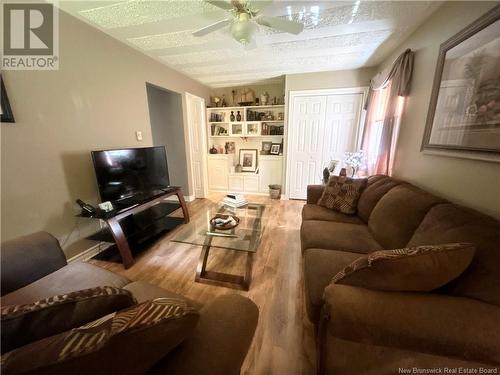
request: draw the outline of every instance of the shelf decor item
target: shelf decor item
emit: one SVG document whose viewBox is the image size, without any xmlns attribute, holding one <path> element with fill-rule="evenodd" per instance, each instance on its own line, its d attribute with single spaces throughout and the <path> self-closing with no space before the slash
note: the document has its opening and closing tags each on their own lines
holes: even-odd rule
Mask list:
<svg viewBox="0 0 500 375">
<path fill-rule="evenodd" d="M 273 155 L 279 155 L 281 151 L 281 144 L 279 143 L 272 143 L 270 150 L 270 154 Z"/>
<path fill-rule="evenodd" d="M 233 122 L 235 121 L 235 118 L 234 111 L 231 111 L 230 117 L 230 121 Z"/>
<path fill-rule="evenodd" d="M 270 152 L 272 144 L 272 142 L 265 141 L 263 142 L 262 143 L 262 147 L 261 154 L 264 155 L 268 155 Z"/>
<path fill-rule="evenodd" d="M 225 148 L 226 154 L 234 154 L 235 152 L 235 142 L 226 142 L 225 144 Z"/>
<path fill-rule="evenodd" d="M 257 168 L 257 156 L 258 150 L 256 149 L 240 149 L 239 152 L 239 162 L 242 168 L 243 173 L 244 172 L 255 172 Z"/>
<path fill-rule="evenodd" d="M 468 158 L 495 161 L 500 161 L 500 143 L 498 139 L 500 124 L 500 59 L 497 54 L 500 49 L 500 6 L 496 7 L 440 45 L 439 52 L 421 151 L 436 151 L 440 154 Z"/>
<path fill-rule="evenodd" d="M 242 118 L 240 112 L 241 111 L 237 111 L 236 119 L 239 123 L 240 122 Z"/>
<path fill-rule="evenodd" d="M 249 106 L 253 104 L 255 100 L 255 94 L 253 90 L 248 88 L 244 88 L 241 92 L 240 95 L 240 99 L 238 103 L 241 106 Z"/>
<path fill-rule="evenodd" d="M 210 220 L 210 224 L 216 229 L 221 230 L 229 230 L 234 228 L 239 224 L 240 220 L 237 216 L 221 214 L 217 214 Z"/>
<path fill-rule="evenodd" d="M 360 167 L 362 167 L 364 163 L 364 154 L 363 150 L 360 150 L 356 152 L 345 152 L 345 156 L 344 163 L 351 168 L 351 176 L 352 178 L 356 174 Z"/>
</svg>

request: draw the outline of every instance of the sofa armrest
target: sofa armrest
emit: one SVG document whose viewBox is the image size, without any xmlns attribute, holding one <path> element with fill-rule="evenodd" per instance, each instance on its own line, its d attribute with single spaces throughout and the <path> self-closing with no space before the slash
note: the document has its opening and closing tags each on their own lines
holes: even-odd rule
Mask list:
<svg viewBox="0 0 500 375">
<path fill-rule="evenodd" d="M 309 319 L 314 324 L 318 323 L 323 302 L 323 296 L 325 288 L 329 285 L 333 277 L 346 266 L 363 255 L 355 253 L 340 251 L 320 249 L 307 249 L 304 254 L 304 279 L 306 307 Z"/>
<path fill-rule="evenodd" d="M 325 290 L 325 303 L 322 318 L 327 333 L 335 337 L 352 341 L 446 356 L 458 357 L 471 361 L 500 364 L 500 307 L 472 299 L 427 293 L 391 292 L 378 291 L 345 285 L 331 284 Z"/>
<path fill-rule="evenodd" d="M 39 232 L 11 240 L 6 242 L 1 245 L 1 295 L 4 295 L 27 285 L 63 267 L 67 264 L 66 259 L 57 239 L 47 232 Z"/>
<path fill-rule="evenodd" d="M 151 374 L 174 375 L 238 375 L 253 338 L 258 319 L 259 312 L 257 306 L 248 298 L 234 294 L 220 296 L 204 307 L 200 312 L 200 318 L 193 335 L 166 357 L 152 370 Z"/>
<path fill-rule="evenodd" d="M 324 190 L 324 186 L 322 185 L 308 185 L 307 188 L 307 204 L 317 204 L 322 195 Z"/>
</svg>

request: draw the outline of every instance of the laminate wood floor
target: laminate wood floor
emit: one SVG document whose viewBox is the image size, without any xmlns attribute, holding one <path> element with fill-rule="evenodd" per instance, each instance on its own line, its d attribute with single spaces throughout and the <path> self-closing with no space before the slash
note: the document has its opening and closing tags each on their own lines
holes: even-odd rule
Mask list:
<svg viewBox="0 0 500 375">
<path fill-rule="evenodd" d="M 198 283 L 194 282 L 196 266 L 202 247 L 173 242 L 169 241 L 182 226 L 177 228 L 160 239 L 150 248 L 137 256 L 135 264 L 126 271 L 121 264 L 94 260 L 89 262 L 123 275 L 133 280 L 140 280 L 148 282 L 204 303 L 219 295 L 231 293 L 241 294 L 253 300 L 260 309 L 259 323 L 251 346 L 241 372 L 245 375 L 307 375 L 315 373 L 315 356 L 313 327 L 307 318 L 304 301 L 302 262 L 299 233 L 303 201 L 272 200 L 262 196 L 248 196 L 249 201 L 268 205 L 268 218 L 263 236 L 257 252 L 254 256 L 252 283 L 248 292 L 240 291 L 228 288 Z M 243 274 L 244 268 L 245 253 L 216 249 L 210 251 L 207 269 L 225 272 Z M 208 199 L 198 199 L 187 204 L 190 214 L 194 218 L 202 207 L 221 200 L 223 196 L 219 194 L 211 194 Z"/>
</svg>

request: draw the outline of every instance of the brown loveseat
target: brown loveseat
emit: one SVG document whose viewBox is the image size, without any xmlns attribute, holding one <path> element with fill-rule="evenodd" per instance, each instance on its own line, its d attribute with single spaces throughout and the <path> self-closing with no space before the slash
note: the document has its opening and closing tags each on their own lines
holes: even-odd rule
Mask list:
<svg viewBox="0 0 500 375">
<path fill-rule="evenodd" d="M 199 305 L 164 289 L 139 281 L 133 282 L 122 276 L 84 262 L 67 263 L 57 239 L 44 231 L 4 243 L 1 250 L 1 306 L 28 304 L 49 297 L 100 286 L 109 286 L 126 289 L 132 293 L 138 303 L 161 297 L 184 299 L 195 305 Z M 238 374 L 253 337 L 258 317 L 258 309 L 252 301 L 238 295 L 226 295 L 217 298 L 207 305 L 200 308 L 199 320 L 193 334 L 177 348 L 168 354 L 151 371 L 155 374 L 201 375 L 205 374 L 234 375 Z"/>
<path fill-rule="evenodd" d="M 500 225 L 498 221 L 475 211 L 454 204 L 426 192 L 410 184 L 385 176 L 371 176 L 359 200 L 357 215 L 349 216 L 315 205 L 323 191 L 323 186 L 313 185 L 308 187 L 307 203 L 302 212 L 301 240 L 304 258 L 306 299 L 309 318 L 316 325 L 319 353 L 319 374 L 398 374 L 404 368 L 465 367 L 500 366 Z M 329 283 L 335 274 L 361 255 L 376 250 L 449 243 L 470 242 L 476 246 L 476 253 L 471 264 L 462 275 L 439 290 L 429 293 L 389 292 Z"/>
</svg>

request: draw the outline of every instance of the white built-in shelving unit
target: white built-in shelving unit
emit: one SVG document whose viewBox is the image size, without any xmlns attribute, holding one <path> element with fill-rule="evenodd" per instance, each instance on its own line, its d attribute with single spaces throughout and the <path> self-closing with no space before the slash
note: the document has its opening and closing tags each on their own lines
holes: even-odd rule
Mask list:
<svg viewBox="0 0 500 375">
<path fill-rule="evenodd" d="M 283 141 L 286 125 L 284 121 L 284 105 L 271 105 L 267 106 L 221 107 L 207 108 L 208 162 L 208 188 L 213 191 L 232 192 L 239 192 L 251 194 L 267 194 L 269 190 L 268 184 L 282 184 L 282 179 L 284 166 L 283 155 Z M 234 168 L 239 162 L 239 149 L 257 149 L 257 161 L 258 172 L 235 172 Z M 262 154 L 262 142 L 268 142 L 281 144 L 281 155 Z M 234 142 L 234 153 L 226 153 L 226 142 Z M 218 154 L 209 153 L 211 148 L 217 148 Z M 232 122 L 231 113 L 235 117 Z M 238 112 L 241 117 L 237 120 Z"/>
</svg>

